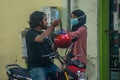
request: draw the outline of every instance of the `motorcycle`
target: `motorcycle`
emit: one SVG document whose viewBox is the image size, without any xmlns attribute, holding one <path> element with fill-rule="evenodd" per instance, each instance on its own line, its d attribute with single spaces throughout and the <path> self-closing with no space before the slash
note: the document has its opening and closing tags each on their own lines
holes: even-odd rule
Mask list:
<svg viewBox="0 0 120 80">
<path fill-rule="evenodd" d="M 5 66 L 7 75 L 8 76 L 8 80 L 32 80 L 29 74 L 27 69 L 20 66 L 21 65 L 15 64 L 9 64 Z"/>
<path fill-rule="evenodd" d="M 63 72 L 59 72 L 57 73 L 58 75 L 58 80 L 85 80 L 85 66 L 83 64 L 76 60 L 74 61 L 70 61 L 69 59 L 75 56 L 71 56 L 71 54 L 68 54 L 66 58 L 68 59 L 64 59 L 61 55 L 60 56 L 58 52 L 55 53 L 52 53 L 48 55 L 44 55 L 41 57 L 49 57 L 50 59 L 57 58 L 60 62 L 61 63 L 63 68 L 62 71 Z M 28 72 L 28 70 L 22 67 L 17 64 L 8 64 L 7 66 L 6 64 L 6 69 L 8 77 L 8 80 L 32 80 Z"/>
<path fill-rule="evenodd" d="M 42 57 L 47 57 L 51 59 L 55 59 L 55 58 L 59 60 L 62 66 L 61 72 L 55 73 L 58 75 L 56 75 L 58 78 L 58 80 L 85 80 L 85 72 L 86 66 L 84 64 L 77 60 L 71 61 L 71 57 L 72 58 L 75 56 L 71 54 L 69 50 L 70 50 L 73 44 L 73 43 L 68 47 L 68 44 L 67 46 L 68 48 L 67 49 L 65 53 L 65 57 L 66 59 L 63 58 L 58 52 L 59 51 L 56 51 L 47 55 L 43 55 Z M 6 72 L 8 76 L 8 80 L 32 80 L 29 73 L 28 74 L 28 70 L 24 68 L 17 64 L 9 64 L 7 65 L 6 66 Z M 73 39 L 72 42 L 74 42 L 77 40 L 75 39 Z M 60 46 L 61 48 L 61 44 L 57 44 Z M 64 46 L 65 48 L 66 46 L 66 45 Z M 65 40 L 60 40 L 63 41 Z M 52 80 L 51 78 L 50 80 Z M 65 35 L 66 37 L 66 34 Z M 57 40 L 56 41 L 57 43 Z"/>
</svg>

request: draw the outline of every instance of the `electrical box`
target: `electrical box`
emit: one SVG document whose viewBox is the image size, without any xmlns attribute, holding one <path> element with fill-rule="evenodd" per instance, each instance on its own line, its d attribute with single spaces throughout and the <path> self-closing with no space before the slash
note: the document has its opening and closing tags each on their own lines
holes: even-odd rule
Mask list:
<svg viewBox="0 0 120 80">
<path fill-rule="evenodd" d="M 27 59 L 27 50 L 25 37 L 26 33 L 29 29 L 30 28 L 25 28 L 21 33 L 22 45 L 22 59 L 25 59 L 26 62 Z"/>
<path fill-rule="evenodd" d="M 42 13 L 43 11 L 46 15 L 48 24 L 47 26 L 50 26 L 53 20 L 60 18 L 59 17 L 59 12 L 57 8 L 58 7 L 45 6 L 42 7 Z"/>
</svg>

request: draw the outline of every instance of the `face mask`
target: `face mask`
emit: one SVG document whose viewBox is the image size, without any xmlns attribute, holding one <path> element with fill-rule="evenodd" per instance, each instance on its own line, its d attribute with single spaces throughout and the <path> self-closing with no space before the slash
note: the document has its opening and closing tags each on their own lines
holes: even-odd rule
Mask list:
<svg viewBox="0 0 120 80">
<path fill-rule="evenodd" d="M 74 18 L 72 19 L 71 20 L 71 24 L 73 25 L 77 25 L 79 23 L 78 18 Z"/>
<path fill-rule="evenodd" d="M 82 21 L 83 18 L 84 20 L 85 15 L 82 16 L 77 18 L 75 18 L 71 19 L 71 23 L 72 25 L 76 25 Z"/>
</svg>

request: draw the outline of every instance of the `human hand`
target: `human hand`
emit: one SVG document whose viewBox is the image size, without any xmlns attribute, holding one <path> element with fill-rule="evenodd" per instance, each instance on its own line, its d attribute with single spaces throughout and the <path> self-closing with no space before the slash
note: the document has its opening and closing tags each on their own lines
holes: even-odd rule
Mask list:
<svg viewBox="0 0 120 80">
<path fill-rule="evenodd" d="M 51 26 L 55 27 L 59 25 L 60 21 L 60 19 L 56 19 L 58 20 L 54 20 L 51 25 Z"/>
</svg>

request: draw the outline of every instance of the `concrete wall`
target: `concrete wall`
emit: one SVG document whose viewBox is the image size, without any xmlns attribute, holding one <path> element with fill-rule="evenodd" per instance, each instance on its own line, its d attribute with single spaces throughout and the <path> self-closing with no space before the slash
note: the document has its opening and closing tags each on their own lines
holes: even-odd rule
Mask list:
<svg viewBox="0 0 120 80">
<path fill-rule="evenodd" d="M 72 11 L 76 9 L 80 9 L 84 11 L 86 13 L 87 17 L 87 21 L 86 25 L 88 29 L 87 45 L 87 58 L 88 60 L 87 65 L 87 69 L 86 73 L 87 77 L 87 80 L 99 80 L 99 60 L 98 47 L 99 41 L 96 39 L 99 37 L 98 34 L 99 30 L 98 32 L 99 28 L 98 23 L 99 23 L 98 18 L 100 18 L 96 15 L 98 15 L 98 8 L 99 6 L 97 2 L 99 1 L 97 0 L 88 0 L 90 1 L 86 0 L 71 0 L 71 11 Z"/>
<path fill-rule="evenodd" d="M 29 15 L 30 15 L 32 11 L 39 10 L 41 9 L 41 6 L 56 6 L 60 8 L 62 5 L 62 0 L 0 0 L 0 80 L 7 80 L 7 78 L 5 70 L 5 65 L 8 64 L 15 63 L 19 64 L 24 67 L 25 67 L 24 60 L 22 59 L 21 58 L 22 49 L 21 51 L 22 48 L 21 43 L 21 31 L 25 29 L 24 28 L 28 27 L 28 21 Z M 66 3 L 65 0 L 64 2 Z"/>
<path fill-rule="evenodd" d="M 27 27 L 28 27 L 28 19 L 31 12 L 36 10 L 40 10 L 41 8 L 41 6 L 56 6 L 60 9 L 61 13 L 61 16 L 64 28 L 67 28 L 68 25 L 67 20 L 67 11 L 68 13 L 67 4 L 67 0 L 0 0 L 0 80 L 7 80 L 7 78 L 5 70 L 5 65 L 8 64 L 15 63 L 19 64 L 24 67 L 25 67 L 25 64 L 23 59 L 21 59 L 22 50 L 21 39 L 21 31 L 25 30 L 23 29 Z M 88 56 L 88 61 L 87 74 L 88 80 L 99 80 L 98 77 L 99 77 L 98 70 L 98 52 L 97 48 L 98 44 L 97 39 L 97 27 L 98 29 L 97 20 L 97 8 L 98 10 L 97 0 L 71 0 L 71 11 L 77 8 L 84 10 L 87 15 L 87 25 L 86 23 L 88 30 L 88 46 L 87 50 Z M 64 55 L 63 51 L 61 49 L 60 53 Z"/>
</svg>

